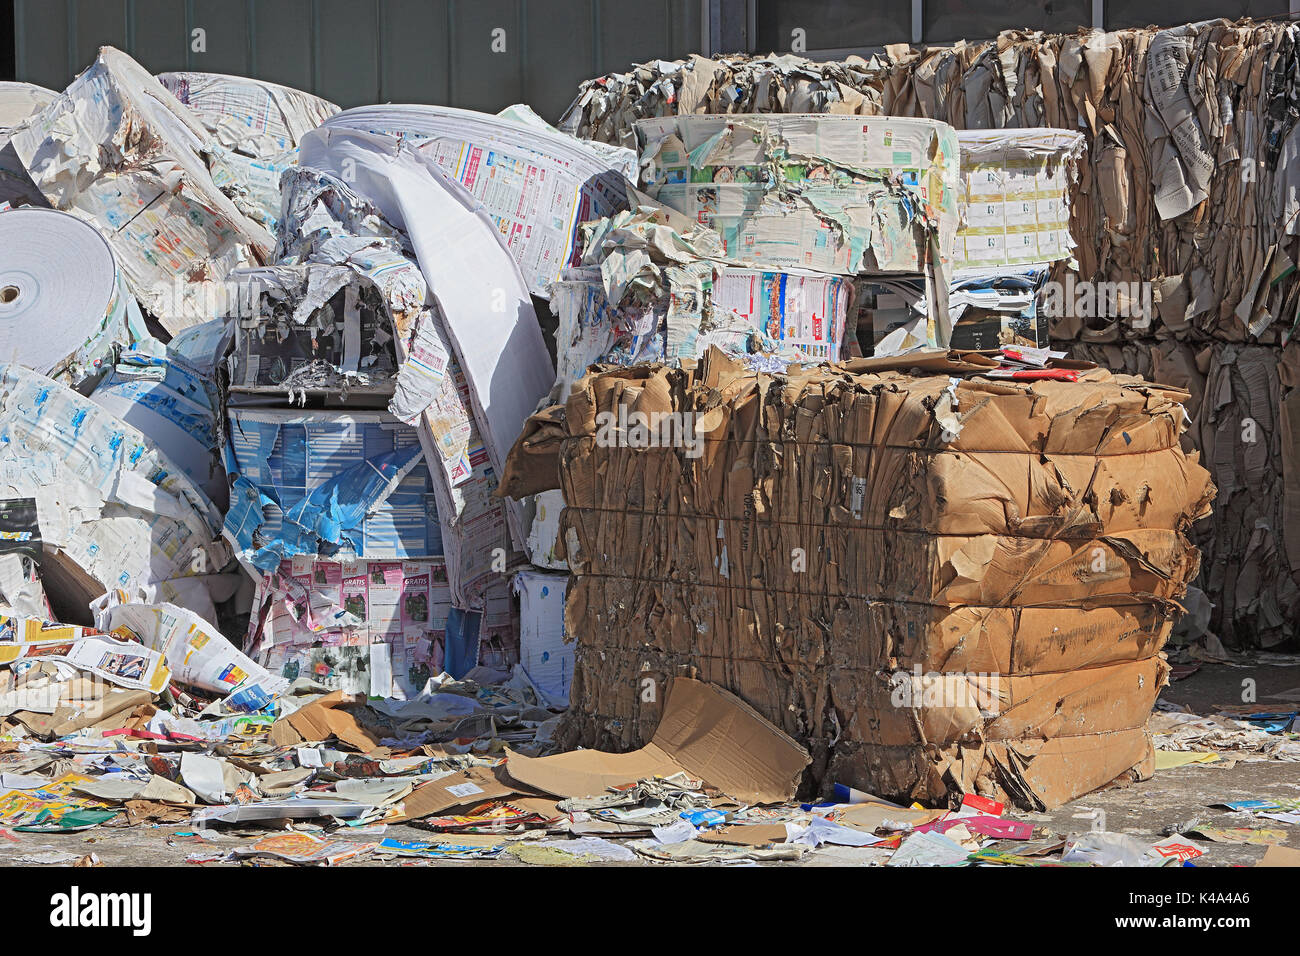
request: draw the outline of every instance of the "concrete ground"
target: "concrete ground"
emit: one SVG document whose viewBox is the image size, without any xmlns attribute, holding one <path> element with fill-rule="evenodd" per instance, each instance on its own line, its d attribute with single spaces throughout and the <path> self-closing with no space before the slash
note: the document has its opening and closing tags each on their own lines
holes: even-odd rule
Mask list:
<svg viewBox="0 0 1300 956">
<path fill-rule="evenodd" d="M 1167 826 L 1193 819 L 1219 826 L 1249 826 L 1287 829 L 1287 845 L 1300 848 L 1300 828 L 1210 806 L 1216 803 L 1255 799 L 1300 798 L 1300 762 L 1238 760 L 1234 766 L 1226 766 L 1231 754 L 1220 764 L 1193 765 L 1158 772 L 1149 780 L 1088 794 L 1052 812 L 1043 814 L 1010 813 L 1017 818 L 1044 824 L 1059 833 L 1087 829 L 1091 822 L 1084 817 L 1095 809 L 1105 812 L 1106 829 L 1155 842 Z M 1259 710 L 1268 710 L 1270 697 L 1300 688 L 1300 667 L 1206 665 L 1190 676 L 1164 688 L 1161 699 L 1190 707 L 1195 714 L 1210 714 L 1220 707 L 1242 704 L 1242 680 L 1254 680 Z M 1193 839 L 1189 840 L 1207 852 L 1195 864 L 1212 866 L 1251 865 L 1263 855 L 1267 847 L 1212 843 Z M 1298 702 L 1291 698 L 1286 705 L 1293 708 Z"/>
<path fill-rule="evenodd" d="M 1216 803 L 1233 800 L 1300 797 L 1300 762 L 1239 761 L 1234 765 L 1195 765 L 1157 772 L 1151 780 L 1108 788 L 1080 798 L 1050 813 L 1034 814 L 1011 810 L 1007 816 L 1045 826 L 1060 835 L 1089 829 L 1094 811 L 1105 812 L 1105 828 L 1151 842 L 1162 838 L 1165 827 L 1193 819 L 1222 826 L 1268 826 L 1288 829 L 1288 845 L 1300 848 L 1300 828 L 1211 807 Z M 266 834 L 267 830 L 206 831 L 204 842 L 175 835 L 192 829 L 188 826 L 173 824 L 154 827 L 107 827 L 66 835 L 18 833 L 16 844 L 0 836 L 0 866 L 15 865 L 20 857 L 54 851 L 79 855 L 96 853 L 105 866 L 182 866 L 189 854 L 206 850 L 224 850 Z M 1259 708 L 1267 708 L 1270 697 L 1300 688 L 1300 667 L 1204 665 L 1200 671 L 1164 689 L 1163 699 L 1190 706 L 1195 713 L 1208 714 L 1219 706 L 1240 703 L 1243 678 L 1255 680 Z M 1206 851 L 1197 866 L 1251 865 L 1265 853 L 1265 847 L 1191 841 Z M 797 865 L 882 862 L 889 854 L 879 851 L 823 847 Z M 389 827 L 382 836 L 400 840 L 429 841 L 430 832 L 400 825 Z M 418 864 L 453 866 L 504 866 L 516 862 L 509 856 L 493 861 L 453 861 Z M 382 837 L 342 834 L 339 839 L 378 840 Z M 385 865 L 373 859 L 355 865 Z"/>
</svg>

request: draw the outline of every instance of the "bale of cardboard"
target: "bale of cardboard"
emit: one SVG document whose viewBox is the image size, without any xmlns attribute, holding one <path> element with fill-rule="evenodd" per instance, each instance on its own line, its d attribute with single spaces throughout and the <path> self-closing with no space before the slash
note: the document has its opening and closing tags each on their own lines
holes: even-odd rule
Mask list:
<svg viewBox="0 0 1300 956">
<path fill-rule="evenodd" d="M 951 352 L 790 368 L 782 376 L 754 370 L 714 349 L 697 363 L 596 368 L 575 387 L 564 408 L 564 436 L 556 437 L 556 410 L 544 409 L 519 445 L 532 467 L 548 451 L 564 497 L 559 543 L 572 571 L 564 621 L 576 644 L 570 713 L 556 738 L 564 744 L 619 750 L 644 745 L 658 724 L 664 681 L 687 675 L 731 690 L 813 754 L 807 787 L 825 793 L 837 782 L 894 799 L 936 801 L 972 791 L 1036 808 L 1055 806 L 1124 775 L 1150 773 L 1153 748 L 1144 726 L 1168 671 L 1161 652 L 1200 557 L 1187 536 L 1193 522 L 1209 514 L 1214 490 L 1209 473 L 1183 445 L 1186 392 L 1088 366 L 1073 381 L 1008 382 L 983 376 L 985 358 Z"/>
</svg>

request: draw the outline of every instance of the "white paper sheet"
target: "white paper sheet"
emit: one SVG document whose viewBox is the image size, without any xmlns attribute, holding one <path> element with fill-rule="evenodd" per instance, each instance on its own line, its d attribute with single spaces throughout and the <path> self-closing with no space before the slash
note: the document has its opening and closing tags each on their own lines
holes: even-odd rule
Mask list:
<svg viewBox="0 0 1300 956">
<path fill-rule="evenodd" d="M 490 462 L 497 477 L 502 473 L 504 459 L 527 419 L 554 382 L 554 373 L 523 277 L 483 207 L 434 162 L 392 137 L 327 126 L 303 138 L 300 162 L 340 177 L 376 204 L 390 223 L 406 231 L 424 275 L 441 308 L 454 349 L 464 371 Z M 506 512 L 514 548 L 523 551 L 526 537 L 521 504 L 508 498 Z"/>
</svg>

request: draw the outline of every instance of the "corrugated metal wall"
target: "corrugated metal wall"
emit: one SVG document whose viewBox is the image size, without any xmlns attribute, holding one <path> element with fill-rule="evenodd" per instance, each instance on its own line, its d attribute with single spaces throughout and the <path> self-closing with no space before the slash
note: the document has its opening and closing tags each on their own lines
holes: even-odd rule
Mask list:
<svg viewBox="0 0 1300 956">
<path fill-rule="evenodd" d="M 374 102 L 426 102 L 490 111 L 523 101 L 554 122 L 568 105 L 582 80 L 652 59 L 743 49 L 761 53 L 799 51 L 824 60 L 898 41 L 949 43 L 960 37 L 980 40 L 1013 25 L 1057 31 L 1102 24 L 1109 29 L 1152 23 L 1167 25 L 1216 17 L 1266 17 L 1300 13 L 1300 0 L 878 0 L 872 4 L 859 0 L 0 0 L 0 18 L 12 2 L 17 78 L 61 90 L 105 42 L 127 50 L 154 72 L 187 69 L 250 75 L 313 91 L 345 107 Z M 202 50 L 194 39 L 194 30 L 203 30 Z"/>
<path fill-rule="evenodd" d="M 376 102 L 425 102 L 489 111 L 523 101 L 554 122 L 568 105 L 581 80 L 652 58 L 677 58 L 702 49 L 701 0 L 332 0 L 15 0 L 16 74 L 18 79 L 60 90 L 93 59 L 98 46 L 110 44 L 128 51 L 154 73 L 182 69 L 248 75 L 312 91 L 345 107 Z M 201 44 L 195 40 L 195 30 L 203 31 Z"/>
</svg>

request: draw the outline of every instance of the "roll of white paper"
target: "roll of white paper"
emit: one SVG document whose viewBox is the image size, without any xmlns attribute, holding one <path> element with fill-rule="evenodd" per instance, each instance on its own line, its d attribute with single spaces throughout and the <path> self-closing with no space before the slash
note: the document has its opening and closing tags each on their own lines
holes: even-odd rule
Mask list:
<svg viewBox="0 0 1300 956">
<path fill-rule="evenodd" d="M 130 323 L 141 327 L 138 306 L 127 290 L 108 243 L 94 227 L 70 215 L 50 209 L 20 208 L 0 213 L 0 361 L 21 365 L 74 387 L 95 376 L 114 361 L 114 346 L 128 344 Z"/>
</svg>

